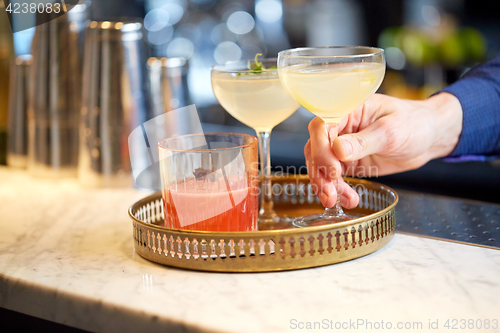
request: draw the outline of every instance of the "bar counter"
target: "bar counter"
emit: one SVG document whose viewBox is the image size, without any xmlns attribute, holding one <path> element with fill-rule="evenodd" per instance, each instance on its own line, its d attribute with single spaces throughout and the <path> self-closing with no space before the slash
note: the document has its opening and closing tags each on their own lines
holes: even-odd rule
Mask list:
<svg viewBox="0 0 500 333">
<path fill-rule="evenodd" d="M 228 274 L 188 271 L 161 266 L 145 260 L 133 251 L 132 225 L 126 211 L 131 204 L 150 193 L 135 189 L 82 189 L 75 180 L 54 181 L 33 179 L 24 172 L 0 167 L 0 307 L 92 332 L 291 332 L 304 330 L 353 332 L 392 329 L 399 332 L 451 331 L 455 322 L 459 332 L 498 332 L 500 328 L 500 250 L 397 233 L 388 246 L 366 257 L 331 266 L 278 273 Z M 426 211 L 426 219 L 432 219 L 432 211 Z M 467 329 L 459 329 L 464 319 Z M 422 217 L 417 215 L 412 218 L 418 222 Z"/>
</svg>

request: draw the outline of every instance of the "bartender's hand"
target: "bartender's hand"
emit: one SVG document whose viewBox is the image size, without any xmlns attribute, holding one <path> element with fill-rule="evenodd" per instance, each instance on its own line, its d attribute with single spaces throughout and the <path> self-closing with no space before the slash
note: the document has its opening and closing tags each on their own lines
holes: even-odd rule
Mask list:
<svg viewBox="0 0 500 333">
<path fill-rule="evenodd" d="M 338 127 L 327 126 L 331 136 L 335 138 L 337 127 L 340 132 L 338 137 L 330 146 L 324 123 L 320 118 L 313 119 L 309 125 L 310 138 L 304 149 L 308 171 L 314 189 L 325 207 L 332 207 L 335 203 L 337 193 L 334 183 L 335 179 L 339 179 L 341 174 L 362 177 L 374 177 L 416 169 L 433 159 L 448 156 L 457 145 L 462 129 L 462 109 L 457 97 L 447 93 L 441 93 L 423 101 L 404 100 L 380 94 L 373 95 L 365 104 L 343 119 Z M 342 207 L 353 208 L 359 203 L 358 195 L 343 182 L 340 186 Z"/>
</svg>

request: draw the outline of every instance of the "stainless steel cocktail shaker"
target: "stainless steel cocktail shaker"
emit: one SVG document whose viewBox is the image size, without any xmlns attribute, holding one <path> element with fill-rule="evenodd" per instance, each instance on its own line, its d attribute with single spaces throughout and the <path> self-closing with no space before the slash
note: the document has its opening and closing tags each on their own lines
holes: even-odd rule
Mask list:
<svg viewBox="0 0 500 333">
<path fill-rule="evenodd" d="M 148 47 L 145 41 L 143 27 L 141 21 L 100 22 L 92 21 L 87 29 L 84 59 L 83 94 L 81 113 L 80 139 L 79 178 L 81 185 L 92 187 L 117 187 L 132 186 L 133 182 L 128 144 L 128 137 L 132 130 L 154 116 L 149 97 L 149 85 L 146 64 L 148 57 Z"/>
<path fill-rule="evenodd" d="M 28 170 L 32 175 L 46 177 L 73 177 L 77 175 L 79 113 L 81 102 L 81 58 L 79 44 L 80 32 L 86 16 L 87 4 L 72 6 L 64 6 L 66 14 L 53 19 L 45 17 L 55 14 L 37 13 L 37 19 L 47 23 L 36 26 L 32 49 L 33 60 L 30 78 L 30 106 L 28 110 L 29 137 L 28 156 Z"/>
<path fill-rule="evenodd" d="M 148 66 L 152 100 L 152 105 L 156 113 L 160 114 L 166 112 L 183 107 L 187 106 L 191 104 L 188 89 L 187 75 L 189 70 L 188 61 L 183 58 L 150 58 L 148 61 Z"/>
</svg>

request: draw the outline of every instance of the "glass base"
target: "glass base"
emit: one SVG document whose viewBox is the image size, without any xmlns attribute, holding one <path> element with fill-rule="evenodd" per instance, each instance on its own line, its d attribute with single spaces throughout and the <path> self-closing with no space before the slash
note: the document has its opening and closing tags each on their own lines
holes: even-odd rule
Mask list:
<svg viewBox="0 0 500 333">
<path fill-rule="evenodd" d="M 280 217 L 276 215 L 271 218 L 269 218 L 259 217 L 258 222 L 258 229 L 259 231 L 266 230 L 276 230 L 289 229 L 296 228 L 296 227 L 293 223 L 294 220 L 290 218 L 284 217 Z"/>
<path fill-rule="evenodd" d="M 346 212 L 348 213 L 337 214 L 339 215 L 324 214 L 326 213 L 306 215 L 305 216 L 294 219 L 292 223 L 294 226 L 299 228 L 313 226 L 318 226 L 336 223 L 355 219 L 366 215 Z"/>
</svg>

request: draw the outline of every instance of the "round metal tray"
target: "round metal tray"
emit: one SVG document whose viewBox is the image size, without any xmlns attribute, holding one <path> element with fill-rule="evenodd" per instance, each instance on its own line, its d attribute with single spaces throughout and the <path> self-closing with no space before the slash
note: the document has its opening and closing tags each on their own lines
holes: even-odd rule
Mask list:
<svg viewBox="0 0 500 333">
<path fill-rule="evenodd" d="M 141 200 L 130 207 L 129 214 L 133 222 L 134 247 L 137 253 L 147 259 L 160 264 L 194 270 L 224 272 L 255 272 L 289 270 L 327 265 L 354 259 L 371 253 L 385 246 L 393 238 L 395 231 L 395 207 L 398 201 L 398 197 L 395 191 L 388 187 L 378 183 L 352 178 L 344 178 L 360 194 L 360 204 L 352 212 L 367 215 L 357 219 L 333 224 L 303 228 L 264 230 L 245 232 L 214 232 L 171 229 L 163 227 L 163 210 L 160 191 Z M 280 189 L 275 196 L 275 209 L 279 216 L 295 217 L 322 211 L 323 207 L 313 192 L 307 176 L 287 176 L 273 179 L 273 186 Z"/>
</svg>

